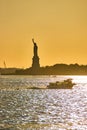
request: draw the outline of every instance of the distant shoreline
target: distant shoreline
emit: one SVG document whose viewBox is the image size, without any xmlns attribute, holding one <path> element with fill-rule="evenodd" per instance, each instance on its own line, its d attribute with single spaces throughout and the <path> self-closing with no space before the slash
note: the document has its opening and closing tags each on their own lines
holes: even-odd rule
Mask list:
<svg viewBox="0 0 87 130">
<path fill-rule="evenodd" d="M 87 75 L 87 65 L 80 65 L 76 63 L 77 64 L 69 64 L 71 65 L 63 64 L 56 64 L 52 66 L 38 67 L 40 68 L 34 69 L 32 67 L 24 69 L 18 68 L 0 68 L 0 74 L 3 75 Z"/>
</svg>

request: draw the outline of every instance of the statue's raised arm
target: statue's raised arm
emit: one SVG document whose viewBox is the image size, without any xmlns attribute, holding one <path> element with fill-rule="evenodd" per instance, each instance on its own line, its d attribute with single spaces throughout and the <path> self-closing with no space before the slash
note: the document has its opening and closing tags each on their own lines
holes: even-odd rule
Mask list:
<svg viewBox="0 0 87 130">
<path fill-rule="evenodd" d="M 34 40 L 34 38 L 32 38 L 33 45 L 35 43 Z"/>
</svg>

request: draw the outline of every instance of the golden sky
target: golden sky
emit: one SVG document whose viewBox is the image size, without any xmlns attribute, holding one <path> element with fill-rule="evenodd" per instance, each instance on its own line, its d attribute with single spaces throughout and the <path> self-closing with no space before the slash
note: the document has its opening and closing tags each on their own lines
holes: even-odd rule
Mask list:
<svg viewBox="0 0 87 130">
<path fill-rule="evenodd" d="M 40 59 L 40 64 L 41 66 L 52 65 L 58 63 L 64 63 L 71 64 L 69 63 L 87 64 L 87 0 L 0 0 L 0 67 L 4 67 L 3 62 L 4 60 L 6 63 L 7 67 L 30 67 L 32 63 L 33 51 L 33 47 L 32 38 L 34 37 L 36 44 L 37 42 L 38 48 L 38 52 Z"/>
</svg>

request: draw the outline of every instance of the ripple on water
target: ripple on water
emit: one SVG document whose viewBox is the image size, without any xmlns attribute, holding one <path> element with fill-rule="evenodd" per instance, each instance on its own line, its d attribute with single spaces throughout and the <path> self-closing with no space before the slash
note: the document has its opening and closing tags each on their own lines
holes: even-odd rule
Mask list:
<svg viewBox="0 0 87 130">
<path fill-rule="evenodd" d="M 71 129 L 86 130 L 87 126 L 87 93 L 86 84 L 84 87 L 81 83 L 80 86 L 76 86 L 74 89 L 70 90 L 52 90 L 31 90 L 33 89 L 28 90 L 22 89 L 24 90 L 15 90 L 11 91 L 5 90 L 7 91 L 1 90 L 0 93 L 0 128 L 10 128 L 11 130 L 14 129 L 23 129 L 25 130 L 29 128 L 29 130 L 35 129 L 42 130 L 53 129 L 51 130 L 65 129 Z M 45 79 L 46 81 L 47 84 L 47 79 Z"/>
</svg>

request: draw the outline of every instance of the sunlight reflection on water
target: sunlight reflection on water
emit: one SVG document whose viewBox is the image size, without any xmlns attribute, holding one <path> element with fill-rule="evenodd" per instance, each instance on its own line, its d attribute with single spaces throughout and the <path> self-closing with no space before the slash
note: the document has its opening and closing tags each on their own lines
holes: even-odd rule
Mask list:
<svg viewBox="0 0 87 130">
<path fill-rule="evenodd" d="M 0 128 L 8 128 L 12 130 L 22 130 L 20 129 L 27 130 L 54 130 L 64 130 L 68 129 L 77 130 L 86 130 L 87 128 L 87 76 L 55 76 L 57 77 L 51 76 L 34 76 L 36 77 L 30 76 L 3 76 L 1 77 L 0 78 L 0 123 Z M 39 90 L 27 89 L 27 87 L 34 86 L 34 85 L 42 87 L 47 85 L 50 82 L 67 79 L 68 78 L 72 78 L 75 83 L 77 83 L 77 84 L 73 89 L 69 90 L 63 90 L 65 89 L 57 90 L 59 89 L 51 90 L 46 90 L 48 89 L 43 90 Z M 19 90 L 13 89 L 18 87 L 22 88 Z"/>
</svg>

